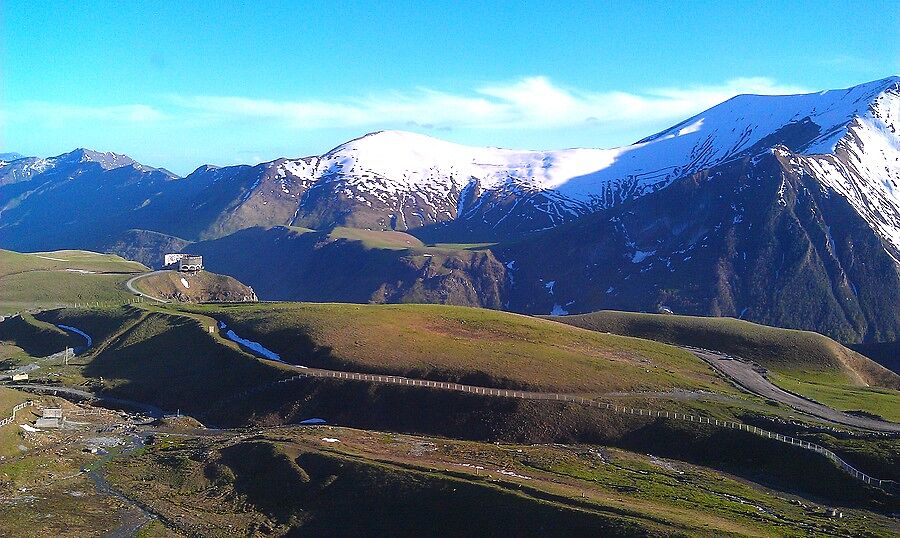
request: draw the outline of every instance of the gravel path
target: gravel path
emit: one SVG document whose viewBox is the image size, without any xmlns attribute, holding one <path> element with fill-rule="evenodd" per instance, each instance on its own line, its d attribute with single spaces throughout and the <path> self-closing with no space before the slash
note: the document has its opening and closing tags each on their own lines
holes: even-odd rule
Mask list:
<svg viewBox="0 0 900 538">
<path fill-rule="evenodd" d="M 754 369 L 751 363 L 741 360 L 730 358 L 726 355 L 720 353 L 692 348 L 687 349 L 709 364 L 716 370 L 733 381 L 742 388 L 759 396 L 785 404 L 798 411 L 832 422 L 848 426 L 883 432 L 900 432 L 900 424 L 877 419 L 851 415 L 802 397 L 779 388 Z"/>
</svg>

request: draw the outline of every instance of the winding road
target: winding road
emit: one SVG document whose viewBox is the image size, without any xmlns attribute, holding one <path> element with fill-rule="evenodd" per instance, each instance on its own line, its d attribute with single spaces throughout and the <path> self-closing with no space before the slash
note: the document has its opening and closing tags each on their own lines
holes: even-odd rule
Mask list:
<svg viewBox="0 0 900 538">
<path fill-rule="evenodd" d="M 881 432 L 900 433 L 900 424 L 866 417 L 851 415 L 789 392 L 775 385 L 755 369 L 752 363 L 731 357 L 725 354 L 697 348 L 685 348 L 707 363 L 718 372 L 745 390 L 758 396 L 782 403 L 798 411 L 833 423 Z"/>
<path fill-rule="evenodd" d="M 151 296 L 142 292 L 135 287 L 134 284 L 137 280 L 151 276 L 168 272 L 164 270 L 157 270 L 159 271 L 154 271 L 137 275 L 131 278 L 125 282 L 126 288 L 131 292 L 142 297 L 161 303 L 167 303 L 168 301 Z"/>
</svg>

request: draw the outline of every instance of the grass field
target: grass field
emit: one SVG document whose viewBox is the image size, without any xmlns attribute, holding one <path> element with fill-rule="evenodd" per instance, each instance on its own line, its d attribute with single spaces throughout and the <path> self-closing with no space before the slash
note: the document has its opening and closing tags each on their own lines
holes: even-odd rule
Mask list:
<svg viewBox="0 0 900 538">
<path fill-rule="evenodd" d="M 689 464 L 613 448 L 590 446 L 493 444 L 343 428 L 319 427 L 279 430 L 235 444 L 229 440 L 166 438 L 138 455 L 123 461 L 110 474 L 114 483 L 172 519 L 203 533 L 231 525 L 239 535 L 264 525 L 277 534 L 293 529 L 314 534 L 343 534 L 409 532 L 427 534 L 437 528 L 450 535 L 475 525 L 482 532 L 503 534 L 517 528 L 518 535 L 621 535 L 756 536 L 891 535 L 892 523 L 888 517 L 861 510 L 844 508 L 846 519 L 829 518 L 825 505 L 794 501 L 790 496 Z M 193 456 L 199 453 L 208 455 L 203 462 Z"/>
<path fill-rule="evenodd" d="M 497 243 L 434 243 L 427 246 L 439 249 L 454 250 L 485 250 L 497 245 Z"/>
<path fill-rule="evenodd" d="M 843 376 L 817 372 L 799 372 L 795 371 L 788 374 L 782 374 L 778 372 L 771 372 L 767 377 L 775 384 L 787 390 L 807 397 L 842 411 L 859 411 L 876 415 L 891 421 L 900 422 L 900 391 L 876 387 L 868 387 L 848 386 Z"/>
<path fill-rule="evenodd" d="M 419 238 L 404 232 L 385 230 L 368 230 L 355 228 L 335 227 L 328 235 L 330 239 L 343 239 L 360 242 L 368 249 L 401 250 L 408 250 L 420 254 L 446 254 L 458 251 L 471 251 L 486 250 L 497 243 L 446 243 L 424 244 Z"/>
<path fill-rule="evenodd" d="M 730 386 L 716 377 L 704 363 L 686 351 L 651 341 L 596 333 L 534 318 L 490 310 L 436 305 L 363 305 L 341 304 L 267 303 L 254 305 L 206 305 L 182 309 L 208 315 L 224 321 L 241 336 L 261 342 L 290 362 L 326 368 L 375 372 L 559 392 L 586 393 L 663 390 L 675 388 L 698 389 L 732 393 Z"/>
<path fill-rule="evenodd" d="M 36 319 L 31 315 L 26 313 L 7 319 L 0 324 L 0 341 L 23 350 L 26 354 L 32 357 L 41 357 L 51 355 L 70 347 L 77 347 L 85 344 L 83 339 L 60 329 L 53 324 Z M 10 357 L 0 357 L 1 360 Z"/>
<path fill-rule="evenodd" d="M 16 423 L 0 427 L 0 456 L 6 457 L 19 452 L 17 446 L 20 444 L 19 429 Z M 0 419 L 4 419 L 10 416 L 14 406 L 27 400 L 32 398 L 32 396 L 24 392 L 4 387 L 0 387 Z M 29 409 L 19 412 L 16 417 L 25 417 Z"/>
<path fill-rule="evenodd" d="M 91 302 L 112 303 L 124 303 L 132 297 L 123 284 L 131 274 L 148 271 L 146 267 L 138 263 L 125 260 L 118 256 L 71 250 L 29 254 L 0 250 L 0 314 L 40 308 L 52 308 L 60 305 Z"/>
<path fill-rule="evenodd" d="M 365 247 L 371 249 L 375 248 L 380 249 L 400 250 L 412 248 L 421 248 L 425 245 L 417 238 L 404 232 L 388 231 L 367 230 L 354 228 L 336 227 L 327 235 L 332 239 L 344 239 L 362 242 Z"/>
<path fill-rule="evenodd" d="M 551 318 L 560 322 L 597 331 L 628 335 L 681 345 L 690 345 L 716 350 L 756 362 L 770 370 L 770 380 L 783 388 L 843 410 L 859 410 L 879 415 L 890 420 L 900 420 L 900 390 L 900 376 L 865 357 L 820 334 L 811 332 L 775 328 L 729 318 L 699 317 L 607 311 Z"/>
</svg>

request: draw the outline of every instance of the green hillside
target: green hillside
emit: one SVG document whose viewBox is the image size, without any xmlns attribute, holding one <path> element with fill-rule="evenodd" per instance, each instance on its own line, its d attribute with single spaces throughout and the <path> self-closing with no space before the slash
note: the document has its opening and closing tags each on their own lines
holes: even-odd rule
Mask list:
<svg viewBox="0 0 900 538">
<path fill-rule="evenodd" d="M 818 333 L 775 328 L 730 318 L 700 317 L 608 311 L 550 318 L 560 322 L 600 332 L 627 335 L 680 345 L 690 345 L 719 351 L 756 362 L 770 370 L 769 378 L 779 386 L 839 409 L 849 411 L 860 410 L 877 414 L 894 421 L 900 420 L 900 376 L 865 357 Z"/>
<path fill-rule="evenodd" d="M 366 230 L 339 227 L 329 231 L 314 231 L 302 228 L 278 226 L 271 228 L 251 228 L 214 240 L 197 242 L 190 246 L 191 251 L 203 255 L 206 266 L 211 270 L 230 275 L 251 286 L 263 300 L 328 302 L 333 301 L 365 303 L 431 303 L 498 308 L 503 306 L 507 286 L 506 269 L 491 251 L 442 246 L 427 246 L 414 236 L 402 232 Z"/>
<path fill-rule="evenodd" d="M 703 362 L 685 351 L 650 341 L 595 333 L 535 318 L 491 310 L 437 305 L 364 305 L 342 304 L 268 303 L 253 305 L 209 305 L 182 309 L 216 317 L 245 338 L 261 342 L 290 362 L 324 368 L 383 373 L 513 388 L 578 393 L 599 393 L 611 391 L 644 391 L 680 388 L 731 392 L 729 385 L 718 379 Z"/>
<path fill-rule="evenodd" d="M 133 296 L 124 288 L 124 282 L 134 274 L 147 271 L 146 267 L 139 263 L 128 261 L 118 256 L 75 250 L 69 250 L 40 253 L 19 253 L 0 249 L 0 314 L 38 308 L 52 308 L 60 305 L 91 302 L 112 303 L 125 303 Z"/>
<path fill-rule="evenodd" d="M 83 338 L 64 331 L 53 324 L 38 320 L 27 313 L 6 318 L 0 325 L 0 342 L 17 347 L 32 357 L 41 357 L 51 355 L 70 347 L 83 346 L 85 342 Z"/>
</svg>

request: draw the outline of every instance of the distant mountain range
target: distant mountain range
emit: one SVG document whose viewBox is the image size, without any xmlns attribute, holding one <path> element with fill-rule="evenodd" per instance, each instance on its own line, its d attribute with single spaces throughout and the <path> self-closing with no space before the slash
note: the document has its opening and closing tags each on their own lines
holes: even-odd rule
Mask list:
<svg viewBox="0 0 900 538">
<path fill-rule="evenodd" d="M 155 265 L 162 250 L 202 249 L 213 271 L 226 264 L 264 298 L 305 299 L 463 302 L 533 313 L 581 312 L 603 308 L 650 310 L 666 308 L 682 313 L 728 315 L 776 325 L 817 330 L 846 341 L 897 339 L 900 332 L 900 99 L 900 76 L 844 89 L 794 96 L 741 95 L 625 148 L 528 151 L 467 147 L 408 132 L 382 131 L 352 140 L 320 156 L 278 160 L 253 166 L 201 167 L 183 179 L 121 155 L 80 150 L 49 159 L 4 157 L 0 164 L 0 246 L 16 250 L 46 250 L 71 247 L 111 249 Z M 429 294 L 369 294 L 371 285 L 344 294 L 329 278 L 352 279 L 341 260 L 353 241 L 326 233 L 336 227 L 407 232 L 427 243 L 447 243 L 443 259 L 423 246 L 404 250 L 367 247 L 352 255 L 353 267 L 372 269 L 365 278 L 394 290 L 431 289 Z M 459 276 L 448 290 L 441 270 L 429 275 L 425 265 L 406 263 L 419 255 Z M 284 239 L 301 228 L 320 231 L 301 240 Z M 291 285 L 292 277 L 319 280 L 320 285 Z M 497 243 L 476 248 L 458 243 Z M 292 254 L 278 253 L 288 241 Z"/>
</svg>

